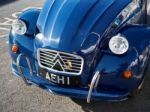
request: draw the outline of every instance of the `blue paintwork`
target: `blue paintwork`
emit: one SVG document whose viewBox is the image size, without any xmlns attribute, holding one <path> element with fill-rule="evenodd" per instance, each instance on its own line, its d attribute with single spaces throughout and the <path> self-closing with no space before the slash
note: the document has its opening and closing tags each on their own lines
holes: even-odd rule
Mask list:
<svg viewBox="0 0 150 112">
<path fill-rule="evenodd" d="M 31 9 L 24 12 L 18 18 L 25 21 L 28 27 L 28 32 L 24 35 L 16 35 L 11 30 L 9 41 L 9 52 L 11 56 L 13 61 L 12 68 L 13 73 L 20 76 L 16 67 L 16 59 L 19 54 L 22 53 L 29 57 L 31 61 L 33 70 L 33 74 L 31 75 L 27 66 L 26 62 L 22 59 L 21 65 L 27 79 L 33 83 L 50 92 L 57 94 L 69 96 L 79 98 L 86 98 L 89 90 L 88 85 L 90 83 L 93 76 L 96 71 L 100 71 L 101 77 L 97 92 L 93 92 L 92 98 L 96 100 L 108 100 L 113 101 L 126 99 L 131 92 L 137 89 L 140 84 L 145 76 L 144 72 L 148 63 L 150 51 L 149 50 L 150 34 L 150 30 L 147 26 L 143 25 L 134 25 L 130 24 L 129 27 L 126 23 L 129 21 L 122 22 L 125 20 L 124 19 L 118 22 L 118 27 L 114 29 L 109 29 L 119 13 L 129 4 L 133 1 L 131 0 L 47 0 L 42 10 L 36 9 Z M 69 87 L 61 87 L 55 84 L 49 82 L 45 80 L 38 76 L 38 70 L 39 68 L 37 60 L 37 48 L 44 48 L 56 50 L 75 54 L 79 55 L 83 57 L 85 61 L 83 71 L 81 75 L 82 82 L 81 86 L 77 88 Z M 112 54 L 108 47 L 108 42 L 111 37 L 117 33 L 121 33 L 128 39 L 130 46 L 129 51 L 125 54 L 120 56 Z M 140 18 L 140 21 L 136 20 L 136 24 L 143 23 L 144 14 L 142 6 L 144 7 L 144 4 L 141 4 L 141 7 L 137 9 L 137 12 L 135 12 L 126 20 L 130 20 L 134 16 Z M 134 77 L 130 80 L 124 80 L 122 76 L 123 70 L 131 69 L 134 73 Z M 11 51 L 11 47 L 15 42 L 19 48 L 19 52 L 20 53 L 16 54 Z M 43 37 L 39 37 L 35 36 L 39 33 L 43 33 Z"/>
</svg>

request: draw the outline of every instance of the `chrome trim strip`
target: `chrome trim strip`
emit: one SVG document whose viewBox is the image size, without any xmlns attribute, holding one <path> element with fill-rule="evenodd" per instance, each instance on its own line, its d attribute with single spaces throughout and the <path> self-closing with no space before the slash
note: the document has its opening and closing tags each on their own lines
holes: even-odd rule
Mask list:
<svg viewBox="0 0 150 112">
<path fill-rule="evenodd" d="M 113 21 L 114 22 L 110 23 L 110 25 L 105 31 L 102 36 L 102 37 L 105 36 L 109 35 L 110 33 L 114 33 L 115 31 L 116 30 L 117 30 L 126 22 L 130 21 L 136 14 L 135 12 L 138 12 L 140 7 L 140 3 L 139 5 L 138 1 L 134 0 L 126 6 L 117 16 Z"/>
<path fill-rule="evenodd" d="M 33 72 L 29 58 L 23 54 L 19 54 L 19 57 L 18 55 L 16 64 L 18 71 L 20 74 L 22 78 L 27 85 L 31 85 L 32 84 L 28 82 L 24 74 L 20 65 L 21 59 L 23 57 L 25 57 L 26 60 L 30 71 L 31 76 Z"/>
<path fill-rule="evenodd" d="M 134 16 L 135 12 L 137 12 L 140 7 L 140 4 L 136 0 L 133 0 L 134 1 L 129 4 L 128 6 L 122 10 L 122 12 L 117 17 L 115 20 L 114 23 L 117 23 L 117 21 L 120 17 L 124 17 L 122 19 L 118 25 L 120 25 L 123 24 L 124 22 L 127 21 L 129 18 L 133 18 L 131 17 L 132 15 Z M 116 25 L 117 25 L 117 24 Z"/>
<path fill-rule="evenodd" d="M 51 71 L 57 73 L 65 74 L 70 75 L 75 75 L 76 76 L 81 75 L 81 74 L 83 70 L 84 63 L 84 59 L 80 56 L 72 54 L 59 51 L 48 49 L 43 48 L 39 48 L 37 51 L 37 57 L 38 63 L 40 67 Z M 55 55 L 53 59 L 54 59 L 59 55 L 62 61 L 66 60 L 67 61 L 68 61 L 68 60 L 72 62 L 72 64 L 77 65 L 77 66 L 80 65 L 79 73 L 78 71 L 78 73 L 68 72 L 64 69 L 67 69 L 65 68 L 60 64 L 64 70 L 62 71 L 60 71 L 52 69 L 52 67 L 48 67 L 44 66 L 41 64 L 40 55 L 40 50 L 43 54 L 43 50 L 45 52 L 54 52 Z M 76 58 L 77 60 L 77 61 L 71 59 L 67 59 L 69 60 L 65 59 L 63 59 L 61 58 L 66 56 L 65 55 L 66 55 L 71 56 Z M 66 65 L 67 62 L 66 62 L 62 62 Z M 64 55 L 64 56 L 61 57 L 60 55 Z M 78 61 L 78 58 L 80 60 L 82 61 Z M 73 69 L 76 71 L 77 71 L 79 70 Z M 70 58 L 69 56 L 68 58 Z M 71 68 L 70 70 L 72 70 Z M 80 63 L 82 64 L 79 64 Z"/>
<path fill-rule="evenodd" d="M 96 90 L 98 86 L 101 75 L 98 75 L 97 78 L 94 88 Z"/>
<path fill-rule="evenodd" d="M 100 76 L 99 72 L 96 72 L 92 79 L 90 86 L 90 87 L 87 98 L 87 103 L 90 103 L 92 95 L 93 88 L 94 89 L 96 89 L 98 85 L 100 78 L 101 74 Z"/>
</svg>

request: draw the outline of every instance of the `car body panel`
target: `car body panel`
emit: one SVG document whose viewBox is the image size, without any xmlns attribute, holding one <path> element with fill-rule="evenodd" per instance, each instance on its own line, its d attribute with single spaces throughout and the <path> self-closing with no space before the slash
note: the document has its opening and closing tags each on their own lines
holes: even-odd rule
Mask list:
<svg viewBox="0 0 150 112">
<path fill-rule="evenodd" d="M 18 18 L 22 20 L 27 23 L 28 29 L 26 35 L 17 35 L 12 31 L 10 32 L 9 45 L 9 52 L 11 56 L 13 61 L 12 66 L 12 70 L 15 75 L 22 77 L 18 69 L 17 63 L 18 61 L 18 57 L 20 54 L 24 54 L 20 62 L 20 66 L 25 77 L 29 81 L 52 93 L 73 97 L 81 98 L 86 99 L 89 91 L 89 87 L 94 76 L 98 70 L 101 76 L 97 88 L 97 90 L 92 92 L 92 98 L 96 100 L 107 100 L 111 101 L 122 100 L 127 99 L 128 95 L 133 91 L 136 90 L 143 80 L 144 76 L 145 76 L 144 72 L 148 64 L 149 56 L 150 29 L 144 24 L 145 16 L 144 2 L 136 2 L 136 4 L 134 0 L 94 0 L 90 1 L 84 0 L 58 0 L 47 0 L 42 10 L 36 9 L 31 9 L 24 12 Z M 39 64 L 39 58 L 37 52 L 39 48 L 46 49 L 54 50 L 58 52 L 70 53 L 71 54 L 80 56 L 84 59 L 84 64 L 83 69 L 80 75 L 81 77 L 81 82 L 80 86 L 76 87 L 68 86 L 64 86 L 54 83 L 42 78 L 40 70 L 43 69 Z M 119 33 L 124 35 L 130 43 L 130 47 L 127 53 L 123 55 L 116 55 L 111 52 L 108 46 L 109 38 Z M 124 71 L 129 69 L 133 71 L 134 77 L 129 80 L 123 79 L 122 74 Z M 51 71 L 50 69 L 46 69 L 48 73 L 57 74 L 63 76 L 73 76 L 73 74 L 58 73 L 57 71 Z M 16 54 L 11 51 L 13 44 L 16 44 L 19 48 L 19 52 Z M 28 57 L 31 63 L 32 73 L 31 71 L 27 61 L 26 62 L 26 57 Z M 125 13 L 128 12 L 128 15 Z"/>
<path fill-rule="evenodd" d="M 99 1 L 99 0 L 88 1 L 82 0 L 83 1 L 78 0 L 74 1 L 75 0 L 64 0 L 56 1 L 54 0 L 54 3 L 50 0 L 46 2 L 46 5 L 40 15 L 37 24 L 38 28 L 45 38 L 44 44 L 41 43 L 43 48 L 44 47 L 50 47 L 57 50 L 73 52 L 81 50 L 81 46 L 86 39 L 86 35 L 87 35 L 92 32 L 97 32 L 101 35 L 108 26 L 116 16 L 131 0 L 122 1 L 110 0 L 103 0 Z M 51 4 L 52 2 L 53 4 L 50 8 L 47 4 Z M 110 12 L 114 12 L 113 14 Z M 41 18 L 45 18 L 44 20 Z M 97 12 L 99 13 L 94 13 Z M 61 23 L 61 28 L 60 26 Z M 72 30 L 69 29 L 71 28 Z"/>
</svg>

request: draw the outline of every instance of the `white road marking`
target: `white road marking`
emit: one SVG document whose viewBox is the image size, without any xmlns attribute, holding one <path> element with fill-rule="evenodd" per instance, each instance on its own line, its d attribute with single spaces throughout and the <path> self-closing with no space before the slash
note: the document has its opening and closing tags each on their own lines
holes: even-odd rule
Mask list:
<svg viewBox="0 0 150 112">
<path fill-rule="evenodd" d="M 42 9 L 39 7 L 28 7 L 24 9 L 21 10 L 23 11 L 13 13 L 12 16 L 12 17 L 17 18 L 22 12 L 32 8 Z"/>
<path fill-rule="evenodd" d="M 0 30 L 9 31 L 10 31 L 10 28 L 8 28 L 0 27 Z"/>
<path fill-rule="evenodd" d="M 11 26 L 11 25 L 14 20 L 15 19 L 8 18 L 6 17 L 4 18 L 5 22 L 1 23 L 0 24 L 0 25 L 5 26 Z"/>
<path fill-rule="evenodd" d="M 24 9 L 21 11 L 25 11 L 32 8 L 41 9 L 43 8 L 40 7 L 28 7 Z"/>
<path fill-rule="evenodd" d="M 12 17 L 16 18 L 22 13 L 20 12 L 16 12 L 12 14 Z"/>
<path fill-rule="evenodd" d="M 0 27 L 0 30 L 8 32 L 10 31 L 10 28 L 8 28 Z M 8 33 L 0 35 L 0 38 L 3 38 L 8 37 Z"/>
<path fill-rule="evenodd" d="M 0 35 L 0 38 L 3 38 L 8 37 L 8 34 L 3 34 L 5 35 Z"/>
</svg>

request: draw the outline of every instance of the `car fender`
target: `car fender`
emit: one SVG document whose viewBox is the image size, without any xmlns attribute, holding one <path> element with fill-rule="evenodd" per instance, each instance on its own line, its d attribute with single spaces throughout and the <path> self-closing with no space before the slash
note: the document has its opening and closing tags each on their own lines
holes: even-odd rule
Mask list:
<svg viewBox="0 0 150 112">
<path fill-rule="evenodd" d="M 23 12 L 18 18 L 19 19 L 23 20 L 26 24 L 28 29 L 26 33 L 26 34 L 30 35 L 34 35 L 36 33 L 37 29 L 36 27 L 37 21 L 38 18 L 41 10 L 36 8 L 32 8 L 30 9 L 29 9 Z"/>
<path fill-rule="evenodd" d="M 9 35 L 10 39 L 9 37 L 9 51 L 12 56 L 13 60 L 16 60 L 17 54 L 15 54 L 10 51 L 12 46 L 14 43 L 18 45 L 16 46 L 20 46 L 19 49 L 20 54 L 22 52 L 23 52 L 27 54 L 32 57 L 34 50 L 33 43 L 34 45 L 34 37 L 37 32 L 36 24 L 37 22 L 38 17 L 40 13 L 41 9 L 35 8 L 31 8 L 27 10 L 26 10 L 18 16 L 18 19 L 20 19 L 24 21 L 26 23 L 27 27 L 27 31 L 25 35 L 17 35 L 12 32 L 12 29 Z M 28 37 L 30 38 L 27 38 Z"/>
<path fill-rule="evenodd" d="M 120 33 L 126 37 L 129 42 L 130 46 L 128 52 L 122 55 L 116 55 L 112 53 L 111 52 L 107 46 L 107 50 L 104 50 L 102 56 L 102 57 L 97 65 L 96 70 L 96 71 L 100 71 L 100 72 L 102 76 L 99 84 L 109 87 L 114 88 L 112 87 L 117 87 L 120 89 L 131 91 L 132 91 L 138 87 L 142 81 L 144 77 L 144 71 L 145 71 L 148 64 L 148 62 L 150 50 L 149 51 L 150 45 L 150 27 L 145 26 L 141 25 L 136 25 L 132 26 L 128 26 L 120 30 L 118 33 Z M 128 80 L 123 78 L 123 75 L 122 75 L 125 70 L 132 70 L 134 75 L 133 75 L 132 79 Z"/>
</svg>

